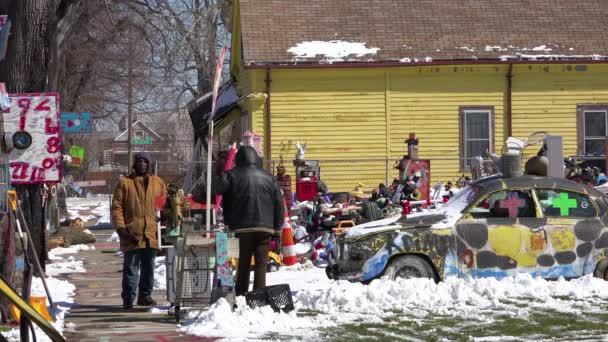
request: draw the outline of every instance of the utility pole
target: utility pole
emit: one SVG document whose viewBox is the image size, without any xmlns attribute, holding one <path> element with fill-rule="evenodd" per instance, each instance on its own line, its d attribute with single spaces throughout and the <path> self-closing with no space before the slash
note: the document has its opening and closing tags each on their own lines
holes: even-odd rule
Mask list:
<svg viewBox="0 0 608 342">
<path fill-rule="evenodd" d="M 133 74 L 133 50 L 132 45 L 129 41 L 128 68 L 128 75 L 127 73 L 128 81 L 128 114 L 127 122 L 128 128 L 128 151 L 127 170 L 128 172 L 133 164 L 132 148 L 133 132 L 132 126 L 133 124 L 133 82 L 132 78 Z"/>
</svg>

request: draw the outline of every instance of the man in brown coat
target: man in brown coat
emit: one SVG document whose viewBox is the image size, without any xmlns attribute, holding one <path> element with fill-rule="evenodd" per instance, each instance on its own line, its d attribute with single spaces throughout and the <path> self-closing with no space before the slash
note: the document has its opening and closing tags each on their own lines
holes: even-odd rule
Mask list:
<svg viewBox="0 0 608 342">
<path fill-rule="evenodd" d="M 123 308 L 128 309 L 133 307 L 137 285 L 139 289 L 137 305 L 150 306 L 157 305 L 151 296 L 154 283 L 154 274 L 155 258 L 159 247 L 157 239 L 157 218 L 155 201 L 158 196 L 166 196 L 167 191 L 164 181 L 159 177 L 149 174 L 151 159 L 146 153 L 138 153 L 135 157 L 132 173 L 126 177 L 122 178 L 115 191 L 112 203 L 112 222 L 120 238 L 120 248 L 124 253 L 122 289 Z M 141 267 L 141 278 L 138 272 Z"/>
</svg>

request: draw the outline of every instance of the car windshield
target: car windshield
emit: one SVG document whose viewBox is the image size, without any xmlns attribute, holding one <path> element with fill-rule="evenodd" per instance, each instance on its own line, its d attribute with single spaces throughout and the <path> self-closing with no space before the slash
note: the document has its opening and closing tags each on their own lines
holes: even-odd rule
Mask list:
<svg viewBox="0 0 608 342">
<path fill-rule="evenodd" d="M 462 211 L 465 207 L 476 199 L 479 192 L 479 187 L 474 185 L 469 185 L 459 192 L 447 202 L 442 211 L 449 221 L 456 221 L 460 216 Z"/>
</svg>

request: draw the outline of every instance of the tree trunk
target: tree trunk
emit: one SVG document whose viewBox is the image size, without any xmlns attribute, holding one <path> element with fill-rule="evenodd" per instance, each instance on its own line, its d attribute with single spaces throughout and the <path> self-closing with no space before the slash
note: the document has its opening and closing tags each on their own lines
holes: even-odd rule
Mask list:
<svg viewBox="0 0 608 342">
<path fill-rule="evenodd" d="M 0 79 L 7 84 L 8 93 L 31 92 L 41 92 L 46 89 L 48 70 L 48 34 L 55 11 L 49 11 L 57 1 L 49 0 L 0 0 L 0 14 L 7 14 L 12 23 L 12 29 L 8 44 L 7 58 L 0 65 Z"/>
<path fill-rule="evenodd" d="M 6 83 L 8 93 L 44 92 L 47 88 L 49 37 L 49 33 L 52 27 L 55 13 L 52 9 L 56 8 L 58 0 L 0 0 L 0 14 L 8 15 L 12 25 L 11 35 L 9 36 L 7 56 L 5 60 L 0 63 L 0 80 Z M 39 257 L 40 264 L 44 266 L 46 259 L 46 233 L 44 227 L 42 196 L 43 187 L 39 185 L 24 185 L 16 187 L 22 206 L 23 212 L 32 234 L 32 239 Z M 14 229 L 14 223 L 10 225 L 2 225 L 3 229 Z M 0 234 L 1 237 L 7 234 Z"/>
</svg>

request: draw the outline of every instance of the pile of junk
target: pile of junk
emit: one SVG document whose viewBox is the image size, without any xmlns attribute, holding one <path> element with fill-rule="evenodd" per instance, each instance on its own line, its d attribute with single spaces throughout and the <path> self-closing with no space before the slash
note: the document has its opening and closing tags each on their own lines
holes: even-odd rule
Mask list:
<svg viewBox="0 0 608 342">
<path fill-rule="evenodd" d="M 305 160 L 303 150 L 306 146 L 297 144 L 298 152 L 293 163 L 296 175 L 296 192 L 292 195 L 292 181 L 290 175 L 286 175 L 286 171 L 282 160 L 276 171 L 277 181 L 284 195 L 287 206 L 291 208 L 290 215 L 294 229 L 295 242 L 310 241 L 321 238 L 326 233 L 338 235 L 357 225 L 379 220 L 409 215 L 411 210 L 421 211 L 423 207 L 432 208 L 436 202 L 444 202 L 448 199 L 431 199 L 429 169 L 428 161 L 413 160 L 411 151 L 395 164 L 395 168 L 399 170 L 399 178 L 395 178 L 389 186 L 382 183 L 369 191 L 364 191 L 365 184 L 357 183 L 351 191 L 331 192 L 321 179 L 320 164 L 318 160 Z M 438 194 L 441 190 L 432 192 Z"/>
</svg>

